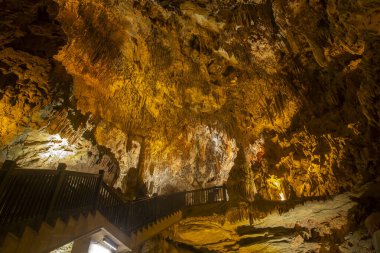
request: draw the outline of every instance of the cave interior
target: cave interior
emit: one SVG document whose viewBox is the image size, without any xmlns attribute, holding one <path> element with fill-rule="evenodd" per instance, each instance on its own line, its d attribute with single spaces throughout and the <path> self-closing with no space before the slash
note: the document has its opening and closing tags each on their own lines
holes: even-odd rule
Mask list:
<svg viewBox="0 0 380 253">
<path fill-rule="evenodd" d="M 228 201 L 184 210 L 182 220 L 143 243 L 136 251 L 141 253 L 212 252 L 375 252 L 375 232 L 380 226 L 380 169 L 380 2 L 376 0 L 86 0 L 0 0 L 0 165 L 7 160 L 15 161 L 18 168 L 53 169 L 63 162 L 70 171 L 93 173 L 104 170 L 104 181 L 127 201 L 220 186 L 228 190 Z"/>
</svg>

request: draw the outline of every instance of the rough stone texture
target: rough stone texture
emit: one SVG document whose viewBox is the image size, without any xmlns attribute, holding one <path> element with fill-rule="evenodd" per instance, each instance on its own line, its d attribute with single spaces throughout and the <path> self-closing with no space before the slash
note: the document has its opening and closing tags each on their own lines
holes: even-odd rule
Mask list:
<svg viewBox="0 0 380 253">
<path fill-rule="evenodd" d="M 66 244 L 59 248 L 50 252 L 51 253 L 71 253 L 72 251 L 73 246 L 73 242 Z"/>
<path fill-rule="evenodd" d="M 145 171 L 144 179 L 149 187 L 149 192 L 160 193 L 175 192 L 187 190 L 211 187 L 217 185 L 222 185 L 226 183 L 237 153 L 237 149 L 235 141 L 228 138 L 227 134 L 208 127 L 204 125 L 189 127 L 183 130 L 183 135 L 178 137 L 167 150 L 157 150 L 161 152 L 146 159 L 146 167 L 150 169 Z"/>
<path fill-rule="evenodd" d="M 3 148 L 16 140 L 28 129 L 41 131 L 56 114 L 69 110 L 73 111 L 68 120 L 80 140 L 81 134 L 94 145 L 102 145 L 116 163 L 109 164 L 119 177 L 114 180 L 115 186 L 126 192 L 128 180 L 139 181 L 132 187 L 143 188 L 150 193 L 186 189 L 224 183 L 230 170 L 229 185 L 233 187 L 242 184 L 266 198 L 278 199 L 281 192 L 285 197 L 318 196 L 334 194 L 349 188 L 356 182 L 365 181 L 378 173 L 379 134 L 378 75 L 379 58 L 376 51 L 379 34 L 379 5 L 377 1 L 286 1 L 282 0 L 262 1 L 89 1 L 58 0 L 41 2 L 3 1 L 1 49 L 1 144 Z M 208 155 L 214 132 L 224 137 L 223 147 L 214 154 Z M 249 149 L 260 140 L 264 141 L 258 156 L 253 159 Z M 281 191 L 272 188 L 267 179 L 281 180 Z M 82 132 L 78 127 L 90 119 L 91 127 Z M 199 128 L 209 129 L 209 133 L 201 136 L 204 140 L 199 143 Z M 156 178 L 175 178 L 166 186 Z M 133 173 L 138 179 L 127 179 L 130 168 L 135 168 Z M 243 158 L 232 161 L 239 148 Z"/>
<path fill-rule="evenodd" d="M 378 129 L 377 87 L 377 58 L 374 50 L 378 36 L 378 3 L 374 1 L 347 1 L 343 3 L 336 1 L 217 1 L 213 2 L 191 1 L 84 1 L 60 1 L 59 19 L 69 41 L 56 57 L 64 64 L 74 80 L 73 93 L 78 102 L 78 109 L 85 113 L 89 112 L 128 134 L 144 137 L 146 148 L 145 161 L 158 161 L 154 164 L 146 162 L 137 169 L 145 182 L 150 181 L 151 170 L 156 177 L 174 175 L 179 185 L 175 188 L 191 188 L 194 180 L 184 183 L 178 177 L 184 164 L 176 153 L 186 151 L 184 134 L 188 125 L 206 125 L 236 140 L 238 148 L 246 149 L 263 135 L 265 141 L 262 162 L 253 164 L 267 177 L 279 176 L 285 180 L 285 189 L 291 188 L 299 196 L 312 196 L 333 194 L 348 188 L 354 183 L 377 173 Z M 250 163 L 243 159 L 236 167 L 237 172 Z M 264 188 L 256 187 L 258 192 L 268 192 L 264 183 Z M 212 168 L 212 159 L 205 163 Z M 123 175 L 130 169 L 125 166 Z M 177 151 L 179 141 L 182 148 Z"/>
<path fill-rule="evenodd" d="M 179 246 L 192 252 L 351 252 L 372 253 L 371 240 L 367 233 L 363 228 L 350 232 L 350 210 L 356 206 L 349 198 L 350 194 L 346 193 L 327 201 L 312 201 L 296 206 L 288 212 L 280 215 L 276 211 L 263 218 L 256 218 L 252 227 L 248 225 L 248 220 L 244 219 L 233 223 L 217 215 L 187 218 L 166 232 L 161 235 L 161 242 L 156 242 L 155 245 L 164 244 L 163 240 L 174 248 L 173 240 Z M 142 247 L 140 252 L 157 252 L 151 247 Z"/>
<path fill-rule="evenodd" d="M 107 182 L 112 183 L 118 172 L 118 166 L 113 155 L 104 148 L 92 142 L 91 133 L 93 126 L 92 117 L 81 115 L 75 108 L 75 102 L 71 94 L 72 78 L 66 71 L 65 67 L 54 59 L 54 56 L 66 42 L 67 38 L 59 24 L 55 19 L 59 6 L 53 2 L 4 1 L 2 5 L 0 23 L 0 105 L 0 161 L 11 159 L 16 161 L 19 166 L 29 168 L 54 169 L 60 161 L 68 164 L 68 169 L 96 173 L 101 169 L 105 169 Z"/>
<path fill-rule="evenodd" d="M 68 163 L 69 169 L 92 172 L 105 168 L 107 181 L 131 199 L 148 194 L 161 194 L 227 183 L 231 200 L 250 202 L 260 199 L 275 201 L 335 195 L 372 180 L 379 174 L 380 132 L 380 55 L 380 4 L 378 0 L 212 0 L 171 0 L 0 0 L 0 160 L 13 159 L 22 167 L 53 168 L 60 162 Z M 322 252 L 336 250 L 330 245 L 303 244 L 317 247 Z M 358 238 L 361 232 L 354 232 L 352 239 Z M 295 244 L 302 239 L 293 237 Z"/>
</svg>

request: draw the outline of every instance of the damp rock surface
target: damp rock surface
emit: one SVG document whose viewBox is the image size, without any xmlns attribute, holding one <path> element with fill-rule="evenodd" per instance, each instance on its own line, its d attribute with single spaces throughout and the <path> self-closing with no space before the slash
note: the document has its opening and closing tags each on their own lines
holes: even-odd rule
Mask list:
<svg viewBox="0 0 380 253">
<path fill-rule="evenodd" d="M 253 225 L 249 225 L 249 220 L 244 218 L 236 222 L 233 222 L 216 214 L 209 216 L 188 217 L 162 235 L 166 241 L 186 249 L 190 249 L 194 252 L 353 252 L 370 253 L 374 252 L 371 243 L 371 239 L 363 225 L 352 230 L 350 212 L 358 205 L 350 199 L 351 193 L 344 193 L 326 201 L 309 201 L 295 207 L 287 212 L 280 214 L 275 210 L 264 218 L 254 217 Z"/>
<path fill-rule="evenodd" d="M 59 162 L 68 163 L 68 169 L 93 173 L 101 169 L 106 171 L 107 183 L 117 189 L 129 199 L 226 184 L 231 200 L 249 203 L 256 199 L 268 201 L 281 201 L 307 198 L 322 199 L 345 193 L 357 186 L 373 180 L 379 175 L 380 131 L 379 47 L 380 43 L 380 3 L 375 0 L 346 1 L 254 0 L 177 1 L 129 0 L 2 0 L 0 12 L 0 162 L 9 159 L 15 160 L 19 167 L 44 169 L 55 168 Z M 338 247 L 350 247 L 350 244 L 328 245 L 321 242 L 308 241 L 301 235 L 284 241 L 278 236 L 277 246 L 289 241 L 295 245 L 300 242 L 305 250 L 333 251 Z M 246 238 L 239 244 L 235 234 L 224 231 L 225 244 L 228 249 L 249 248 L 253 241 L 265 246 L 266 241 L 261 238 Z M 320 237 L 332 229 L 304 221 L 301 228 L 318 228 L 304 233 Z M 276 231 L 281 234 L 289 234 L 289 227 Z M 355 232 L 349 237 L 356 241 L 360 236 Z M 341 223 L 338 216 L 328 222 Z"/>
</svg>

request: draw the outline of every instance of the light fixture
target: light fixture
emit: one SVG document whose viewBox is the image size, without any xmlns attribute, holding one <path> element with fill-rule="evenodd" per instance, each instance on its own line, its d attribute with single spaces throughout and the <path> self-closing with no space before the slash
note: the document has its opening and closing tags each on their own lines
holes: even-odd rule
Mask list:
<svg viewBox="0 0 380 253">
<path fill-rule="evenodd" d="M 106 235 L 103 239 L 103 243 L 105 244 L 113 250 L 115 250 L 115 252 L 118 248 L 118 244 L 113 241 L 112 239 L 107 236 Z"/>
<path fill-rule="evenodd" d="M 110 249 L 106 248 L 103 246 L 95 243 L 91 243 L 89 249 L 88 253 L 112 253 Z"/>
</svg>

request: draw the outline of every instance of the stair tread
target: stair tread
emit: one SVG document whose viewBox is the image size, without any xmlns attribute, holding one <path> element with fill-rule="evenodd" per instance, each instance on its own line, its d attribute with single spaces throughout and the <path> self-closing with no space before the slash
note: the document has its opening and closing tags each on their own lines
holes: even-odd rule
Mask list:
<svg viewBox="0 0 380 253">
<path fill-rule="evenodd" d="M 18 247 L 20 242 L 20 238 L 11 233 L 7 233 L 5 237 L 4 241 L 1 248 L 1 252 L 6 252 L 6 253 L 10 252 L 14 252 L 16 251 Z"/>
<path fill-rule="evenodd" d="M 23 253 L 30 247 L 34 239 L 37 237 L 38 233 L 33 229 L 28 226 L 25 229 L 23 234 L 21 238 L 16 252 Z"/>
</svg>

